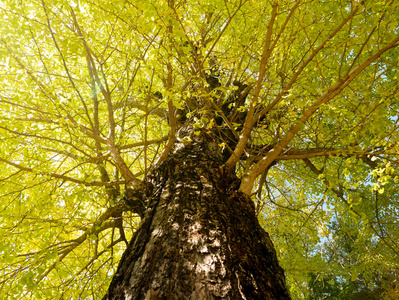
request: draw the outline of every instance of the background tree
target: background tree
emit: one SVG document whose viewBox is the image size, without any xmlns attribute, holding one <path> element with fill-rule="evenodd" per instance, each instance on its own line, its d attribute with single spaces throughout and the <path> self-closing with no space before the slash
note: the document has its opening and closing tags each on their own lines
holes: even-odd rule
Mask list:
<svg viewBox="0 0 399 300">
<path fill-rule="evenodd" d="M 311 293 L 314 276 L 328 278 L 332 286 L 341 284 L 338 279 L 371 282 L 376 273 L 389 277 L 389 293 L 394 294 L 399 259 L 398 200 L 398 87 L 399 3 L 395 1 L 188 1 L 32 1 L 1 1 L 0 12 L 3 22 L 0 31 L 0 66 L 1 194 L 0 295 L 4 298 L 100 298 L 104 295 L 117 264 L 129 240 L 138 227 L 140 207 L 127 206 L 124 200 L 125 187 L 136 188 L 169 154 L 174 144 L 188 144 L 203 132 L 213 135 L 223 154 L 225 168 L 235 170 L 240 179 L 239 190 L 252 197 L 260 222 L 271 235 L 286 273 L 292 297 L 303 300 Z M 330 249 L 345 249 L 345 242 L 336 237 L 335 223 L 350 241 L 351 248 L 337 254 Z M 338 254 L 356 259 L 335 260 Z M 178 129 L 194 128 L 189 135 Z M 341 247 L 331 248 L 336 241 Z"/>
<path fill-rule="evenodd" d="M 344 224 L 355 220 L 348 220 L 339 222 L 334 222 L 328 226 L 331 233 L 330 240 L 324 244 L 324 254 L 328 259 L 328 263 L 336 263 L 349 271 L 354 276 L 350 278 L 337 274 L 317 274 L 311 273 L 309 283 L 309 295 L 307 299 L 387 299 L 392 289 L 396 286 L 396 276 L 395 272 L 381 268 L 368 268 L 365 272 L 365 276 L 363 276 L 364 268 L 362 260 L 365 258 L 357 248 L 355 241 L 359 238 L 359 231 L 355 230 L 348 231 L 348 228 L 356 229 L 356 224 Z M 363 241 L 367 247 L 372 248 L 369 241 Z"/>
</svg>

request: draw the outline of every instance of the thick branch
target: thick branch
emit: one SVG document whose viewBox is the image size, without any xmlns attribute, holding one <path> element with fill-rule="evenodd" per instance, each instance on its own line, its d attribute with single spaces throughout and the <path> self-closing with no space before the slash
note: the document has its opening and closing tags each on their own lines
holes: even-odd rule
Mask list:
<svg viewBox="0 0 399 300">
<path fill-rule="evenodd" d="M 272 31 L 275 20 L 277 13 L 277 2 L 274 2 L 273 7 L 271 18 L 269 22 L 265 43 L 261 59 L 259 73 L 253 97 L 251 100 L 250 106 L 243 126 L 243 130 L 239 141 L 232 154 L 226 162 L 225 165 L 228 169 L 232 169 L 236 164 L 239 160 L 246 146 L 253 124 L 252 120 L 254 115 L 256 103 L 258 99 L 260 92 L 263 80 L 266 70 L 266 65 L 267 61 L 270 56 L 271 52 L 270 48 Z"/>
<path fill-rule="evenodd" d="M 354 70 L 341 79 L 334 85 L 327 90 L 322 96 L 318 98 L 314 104 L 304 111 L 301 117 L 296 120 L 287 133 L 280 141 L 262 160 L 257 163 L 243 176 L 240 190 L 246 194 L 250 194 L 256 177 L 264 171 L 277 157 L 302 128 L 307 120 L 317 111 L 319 107 L 327 103 L 342 91 L 346 87 L 349 85 L 356 76 L 373 62 L 385 52 L 393 48 L 398 46 L 399 36 L 398 36 L 391 41 L 391 42 L 364 61 Z"/>
<path fill-rule="evenodd" d="M 342 28 L 349 20 L 351 20 L 366 0 L 363 0 L 334 30 L 312 53 L 293 76 L 291 80 L 283 89 L 271 103 L 256 115 L 253 121 L 254 123 L 262 116 L 266 114 L 277 104 L 292 86 L 295 82 L 298 77 L 302 72 L 305 68 L 314 58 L 324 47 Z"/>
<path fill-rule="evenodd" d="M 285 153 L 276 157 L 276 160 L 286 160 L 301 159 L 317 157 L 324 156 L 349 155 L 364 156 L 364 155 L 375 156 L 386 153 L 383 151 L 374 152 L 366 151 L 357 151 L 345 149 L 340 149 L 336 150 L 330 149 L 317 149 L 301 150 L 291 149 L 283 152 Z"/>
<path fill-rule="evenodd" d="M 36 283 L 40 282 L 44 278 L 55 268 L 58 263 L 62 261 L 65 257 L 80 245 L 91 235 L 97 235 L 101 232 L 105 230 L 110 228 L 114 228 L 118 222 L 118 219 L 108 220 L 111 218 L 115 217 L 116 215 L 121 216 L 122 212 L 128 210 L 124 204 L 125 203 L 121 202 L 116 205 L 108 208 L 89 228 L 87 228 L 83 234 L 77 238 L 73 240 L 71 240 L 69 246 L 64 246 L 62 250 L 58 252 L 59 256 L 57 260 L 38 278 Z"/>
<path fill-rule="evenodd" d="M 168 107 L 169 121 L 170 129 L 168 141 L 162 153 L 158 159 L 156 165 L 165 160 L 173 146 L 174 142 L 176 138 L 176 121 L 174 105 L 172 100 L 168 99 Z M 167 65 L 167 79 L 166 83 L 167 97 L 169 98 L 169 92 L 172 87 L 173 71 L 172 64 L 170 63 L 171 58 L 169 54 Z M 168 27 L 169 41 L 172 44 L 171 36 L 173 32 L 173 27 L 171 21 Z M 174 12 L 174 0 L 168 0 L 168 5 Z"/>
</svg>

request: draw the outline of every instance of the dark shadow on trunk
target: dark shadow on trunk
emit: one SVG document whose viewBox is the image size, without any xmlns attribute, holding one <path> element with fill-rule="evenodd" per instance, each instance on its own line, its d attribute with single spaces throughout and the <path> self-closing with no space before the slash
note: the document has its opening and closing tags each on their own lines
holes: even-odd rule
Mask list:
<svg viewBox="0 0 399 300">
<path fill-rule="evenodd" d="M 240 182 L 235 175 L 224 170 L 219 147 L 205 135 L 187 145 L 177 144 L 173 153 L 147 177 L 151 186 L 144 218 L 123 256 L 108 291 L 103 300 L 114 299 L 290 299 L 286 288 L 284 274 L 278 263 L 274 247 L 267 233 L 261 228 L 256 217 L 253 203 L 249 197 L 237 191 Z"/>
</svg>

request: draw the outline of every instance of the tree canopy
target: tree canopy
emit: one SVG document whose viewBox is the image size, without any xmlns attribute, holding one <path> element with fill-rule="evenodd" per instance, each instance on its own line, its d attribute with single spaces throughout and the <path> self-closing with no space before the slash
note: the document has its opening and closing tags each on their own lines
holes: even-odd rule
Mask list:
<svg viewBox="0 0 399 300">
<path fill-rule="evenodd" d="M 203 131 L 220 131 L 219 147 L 226 155 L 226 168 L 235 169 L 241 180 L 240 190 L 253 198 L 261 225 L 272 235 L 293 299 L 338 299 L 344 295 L 370 292 L 393 300 L 397 290 L 399 251 L 398 203 L 399 105 L 399 2 L 394 0 L 296 0 L 265 1 L 255 0 L 213 1 L 169 0 L 68 1 L 64 0 L 2 0 L 0 4 L 0 13 L 3 23 L 0 29 L 0 237 L 0 299 L 98 299 L 103 296 L 121 255 L 141 219 L 123 202 L 124 188 L 138 186 L 152 168 L 164 160 L 175 141 L 190 141 L 179 130 L 181 123 L 191 123 L 195 135 Z"/>
</svg>

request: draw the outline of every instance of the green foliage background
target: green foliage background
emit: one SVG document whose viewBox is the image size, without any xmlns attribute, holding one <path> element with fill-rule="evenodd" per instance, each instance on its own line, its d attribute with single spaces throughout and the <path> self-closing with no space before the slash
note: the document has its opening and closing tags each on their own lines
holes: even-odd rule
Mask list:
<svg viewBox="0 0 399 300">
<path fill-rule="evenodd" d="M 118 223 L 122 219 L 127 241 L 137 228 L 140 218 L 126 210 L 118 215 L 113 214 L 120 205 L 126 178 L 114 153 L 121 157 L 136 180 L 143 179 L 159 158 L 167 142 L 170 126 L 165 118 L 171 105 L 182 110 L 193 97 L 210 97 L 204 75 L 216 67 L 221 85 L 217 95 L 231 91 L 233 78 L 249 84 L 261 83 L 260 94 L 253 105 L 261 109 L 275 102 L 267 114 L 268 124 L 253 127 L 250 137 L 252 146 L 275 145 L 289 135 L 296 124 L 301 126 L 276 160 L 277 164 L 263 172 L 254 182 L 253 195 L 260 222 L 272 236 L 294 299 L 356 299 L 362 295 L 371 299 L 395 299 L 398 293 L 399 231 L 398 217 L 399 87 L 398 83 L 399 1 L 259 1 L 255 0 L 227 1 L 175 1 L 173 8 L 167 1 L 5 0 L 0 2 L 0 109 L 0 299 L 100 299 L 104 294 L 125 246 Z M 243 174 L 267 153 L 260 152 L 239 164 L 238 173 Z M 210 129 L 215 126 L 203 110 L 196 117 L 196 126 Z M 325 94 L 329 98 L 303 123 L 300 117 Z M 269 57 L 262 63 L 262 52 L 269 39 Z M 265 75 L 260 81 L 258 75 L 263 64 Z M 168 74 L 172 75 L 172 85 L 168 84 Z M 251 104 L 248 100 L 243 110 L 248 110 Z M 162 94 L 162 99 L 154 96 L 155 91 Z"/>
</svg>

